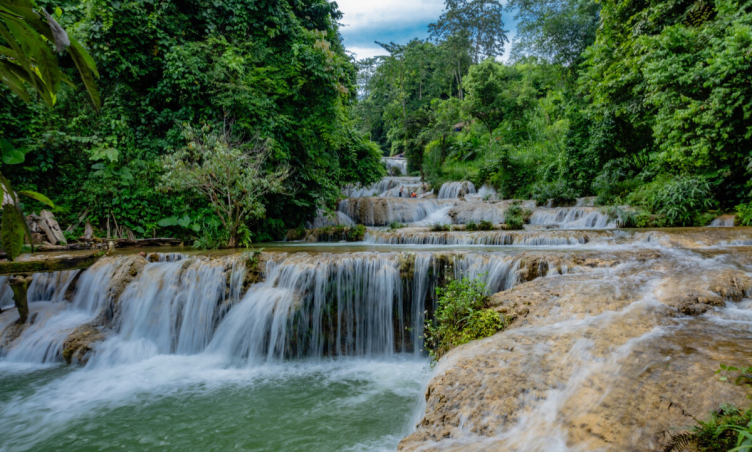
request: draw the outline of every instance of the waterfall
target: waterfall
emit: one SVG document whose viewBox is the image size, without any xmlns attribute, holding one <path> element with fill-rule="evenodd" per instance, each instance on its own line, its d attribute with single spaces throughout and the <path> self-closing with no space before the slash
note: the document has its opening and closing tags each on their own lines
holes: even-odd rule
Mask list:
<svg viewBox="0 0 752 452">
<path fill-rule="evenodd" d="M 449 182 L 442 185 L 439 192 L 438 199 L 446 199 L 463 197 L 469 194 L 475 194 L 476 190 L 475 186 L 472 182 L 466 181 L 460 182 Z"/>
<path fill-rule="evenodd" d="M 319 358 L 326 355 L 343 356 L 362 356 L 385 355 L 406 351 L 404 326 L 406 321 L 402 307 L 403 294 L 398 261 L 392 255 L 357 254 L 336 259 L 305 255 L 292 257 L 278 264 L 269 263 L 266 281 L 251 288 L 239 304 L 230 311 L 209 346 L 209 350 L 252 362 L 308 357 Z"/>
<path fill-rule="evenodd" d="M 224 296 L 226 284 L 223 262 L 198 259 L 191 259 L 172 262 L 159 262 L 147 264 L 139 278 L 127 286 L 122 295 L 119 304 L 119 311 L 115 319 L 117 332 L 123 340 L 148 340 L 156 346 L 157 352 L 164 354 L 188 354 L 200 352 L 209 342 L 217 321 L 218 307 Z"/>
<path fill-rule="evenodd" d="M 618 225 L 615 220 L 610 219 L 608 215 L 595 208 L 583 207 L 566 207 L 562 208 L 539 208 L 534 211 L 530 221 L 530 225 L 549 226 L 555 226 L 564 229 L 599 229 L 616 228 Z"/>
</svg>

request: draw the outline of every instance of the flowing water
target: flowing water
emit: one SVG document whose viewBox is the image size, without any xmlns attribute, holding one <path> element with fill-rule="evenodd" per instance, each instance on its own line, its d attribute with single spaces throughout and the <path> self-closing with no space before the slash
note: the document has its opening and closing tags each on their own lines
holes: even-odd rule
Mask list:
<svg viewBox="0 0 752 452">
<path fill-rule="evenodd" d="M 423 190 L 418 178 L 390 177 L 371 187 L 347 187 L 335 217 L 322 212 L 312 225 L 409 223 L 409 227 L 393 230 L 371 226 L 361 243 L 286 243 L 265 245 L 261 257 L 234 250 L 201 253 L 185 249 L 149 251 L 145 257 L 129 252 L 105 258 L 87 270 L 36 275 L 29 291 L 31 323 L 20 329 L 6 277 L 0 284 L 0 451 L 199 450 L 371 451 L 388 450 L 486 450 L 541 451 L 648 450 L 659 443 L 637 426 L 665 421 L 651 405 L 655 393 L 678 397 L 694 392 L 698 411 L 712 409 L 714 401 L 703 372 L 715 354 L 735 365 L 752 351 L 752 286 L 752 231 L 744 228 L 723 228 L 634 231 L 617 229 L 619 222 L 583 199 L 574 207 L 537 207 L 529 201 L 522 205 L 531 211 L 530 225 L 523 231 L 431 231 L 426 225 L 488 221 L 501 224 L 510 205 L 488 187 L 477 188 L 466 182 L 444 185 L 436 198 L 400 199 L 395 189 Z M 515 321 L 507 332 L 457 348 L 432 369 L 422 345 L 423 324 L 436 307 L 436 290 L 447 278 L 481 278 L 496 308 Z M 681 381 L 665 388 L 644 375 L 645 370 L 674 379 L 668 356 L 683 370 Z M 624 419 L 612 408 L 629 405 L 636 418 Z M 591 431 L 605 443 L 580 432 Z M 635 380 L 644 385 L 626 391 Z M 677 393 L 682 384 L 695 385 Z"/>
</svg>

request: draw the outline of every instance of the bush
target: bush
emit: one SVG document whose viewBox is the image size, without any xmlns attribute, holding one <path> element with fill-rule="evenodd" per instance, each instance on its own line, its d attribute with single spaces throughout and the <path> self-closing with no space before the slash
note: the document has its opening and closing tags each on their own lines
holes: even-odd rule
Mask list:
<svg viewBox="0 0 752 452">
<path fill-rule="evenodd" d="M 631 194 L 628 198 L 629 204 L 645 206 L 654 213 L 665 218 L 666 226 L 687 226 L 694 225 L 699 216 L 715 205 L 710 185 L 705 179 L 698 177 L 680 176 L 672 179 L 660 179 L 644 186 Z"/>
<path fill-rule="evenodd" d="M 737 222 L 741 225 L 748 226 L 752 225 L 752 203 L 748 203 L 746 204 L 741 204 L 736 206 L 737 218 Z"/>
<path fill-rule="evenodd" d="M 478 230 L 483 231 L 489 231 L 494 230 L 494 226 L 492 222 L 486 220 L 482 220 L 478 225 Z"/>
<path fill-rule="evenodd" d="M 473 221 L 472 221 L 465 223 L 465 229 L 468 231 L 477 231 L 478 229 L 478 224 Z"/>
<path fill-rule="evenodd" d="M 431 231 L 434 232 L 448 232 L 452 230 L 452 229 L 451 225 L 438 223 L 436 223 L 431 226 Z"/>
<path fill-rule="evenodd" d="M 577 195 L 572 188 L 567 185 L 565 181 L 561 180 L 553 182 L 542 182 L 533 187 L 531 197 L 535 200 L 538 205 L 545 205 L 549 200 L 553 200 L 555 205 L 574 204 L 576 201 Z"/>
<path fill-rule="evenodd" d="M 517 204 L 512 204 L 504 213 L 505 223 L 509 229 L 514 230 L 520 230 L 524 228 L 524 219 L 526 212 L 521 206 Z"/>
<path fill-rule="evenodd" d="M 452 280 L 443 288 L 437 288 L 438 303 L 433 320 L 427 320 L 425 330 L 425 345 L 435 362 L 454 347 L 479 339 L 490 336 L 506 327 L 507 322 L 504 316 L 489 308 L 490 298 L 485 292 L 485 284 L 479 279 L 471 280 L 466 277 L 459 280 Z"/>
<path fill-rule="evenodd" d="M 395 230 L 400 229 L 406 227 L 406 225 L 401 223 L 397 221 L 392 221 L 388 226 L 390 230 Z"/>
<path fill-rule="evenodd" d="M 363 224 L 350 228 L 347 233 L 347 241 L 358 242 L 363 240 L 366 232 L 366 228 Z"/>
<path fill-rule="evenodd" d="M 750 448 L 733 449 L 741 444 L 743 435 L 740 430 L 751 434 L 749 425 L 752 420 L 752 409 L 744 412 L 731 405 L 723 405 L 719 410 L 712 412 L 709 421 L 699 421 L 691 431 L 672 436 L 671 440 L 664 450 L 666 452 L 676 452 L 686 450 L 694 450 L 705 452 L 726 452 L 730 450 L 750 450 Z"/>
</svg>

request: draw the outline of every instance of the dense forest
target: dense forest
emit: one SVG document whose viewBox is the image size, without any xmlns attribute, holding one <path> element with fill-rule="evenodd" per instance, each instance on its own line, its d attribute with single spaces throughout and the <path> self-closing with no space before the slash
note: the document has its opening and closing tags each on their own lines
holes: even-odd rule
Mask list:
<svg viewBox="0 0 752 452">
<path fill-rule="evenodd" d="M 630 205 L 638 208 L 626 213 L 627 222 L 637 226 L 707 225 L 717 213 L 738 210 L 741 222 L 750 222 L 748 165 L 752 150 L 752 2 L 727 0 L 682 0 L 660 1 L 610 0 L 512 0 L 503 8 L 506 15 L 516 14 L 519 29 L 511 44 L 511 55 L 503 55 L 506 41 L 501 2 L 449 0 L 444 14 L 429 26 L 430 38 L 401 44 L 382 44 L 389 56 L 359 61 L 360 102 L 356 105 L 359 127 L 389 155 L 405 154 L 411 171 L 436 185 L 450 180 L 470 180 L 477 184 L 491 184 L 506 198 L 532 198 L 539 202 L 571 203 L 576 197 L 597 196 L 596 205 Z"/>
<path fill-rule="evenodd" d="M 102 237 L 108 223 L 111 230 L 130 231 L 138 237 L 161 235 L 199 235 L 207 244 L 226 243 L 237 244 L 270 240 L 311 218 L 321 205 L 332 205 L 340 195 L 340 186 L 349 183 L 371 183 L 383 175 L 378 148 L 356 129 L 351 110 L 357 94 L 355 65 L 342 46 L 337 23 L 343 17 L 335 2 L 304 0 L 160 1 L 38 0 L 35 8 L 51 11 L 58 22 L 89 51 L 101 76 L 97 80 L 102 106 L 98 112 L 84 88 L 62 85 L 52 108 L 43 102 L 26 102 L 0 84 L 0 132 L 3 154 L 0 170 L 17 188 L 43 193 L 53 200 L 60 223 L 73 224 L 85 213 Z M 216 158 L 194 169 L 216 175 L 252 167 L 256 175 L 272 176 L 250 187 L 247 180 L 210 180 L 220 191 L 226 189 L 236 225 L 228 225 L 209 192 L 197 188 L 201 173 L 179 180 L 172 176 L 185 173 L 186 166 L 201 160 L 201 151 Z M 62 53 L 58 61 L 73 81 L 79 83 L 72 58 Z M 238 163 L 238 155 L 252 155 L 252 162 Z M 78 238 L 84 224 L 69 234 Z M 29 210 L 44 207 L 34 203 Z"/>
<path fill-rule="evenodd" d="M 55 203 L 55 214 L 63 224 L 79 225 L 68 232 L 73 238 L 81 235 L 85 216 L 102 236 L 105 230 L 142 237 L 163 235 L 194 237 L 204 246 L 240 245 L 281 238 L 286 230 L 302 226 L 321 208 L 334 208 L 345 184 L 372 184 L 386 173 L 379 161 L 383 155 L 406 155 L 411 173 L 419 174 L 434 187 L 446 181 L 466 180 L 494 186 L 503 197 L 567 204 L 582 196 L 597 196 L 597 205 L 637 207 L 622 213 L 631 226 L 705 225 L 718 213 L 738 211 L 740 221 L 751 222 L 749 170 L 752 141 L 752 2 L 729 0 L 512 0 L 504 6 L 497 0 L 447 0 L 443 14 L 429 27 L 429 39 L 381 44 L 388 56 L 357 61 L 345 51 L 338 28 L 343 16 L 335 2 L 292 0 L 164 1 L 36 0 L 35 8 L 47 10 L 88 51 L 97 67 L 100 104 L 92 101 L 69 54 L 59 53 L 59 65 L 73 83 L 61 85 L 54 97 L 27 102 L 5 85 L 0 85 L 0 170 L 17 189 L 43 193 Z M 516 15 L 517 33 L 511 43 L 503 20 Z M 0 36 L 0 58 L 9 61 L 5 51 L 12 33 Z M 43 205 L 31 200 L 24 210 L 37 211 Z"/>
</svg>

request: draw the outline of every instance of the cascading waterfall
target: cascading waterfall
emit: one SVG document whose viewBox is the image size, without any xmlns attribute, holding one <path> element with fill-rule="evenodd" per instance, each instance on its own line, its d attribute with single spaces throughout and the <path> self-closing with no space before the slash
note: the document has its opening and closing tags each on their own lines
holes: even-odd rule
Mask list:
<svg viewBox="0 0 752 452">
<path fill-rule="evenodd" d="M 553 226 L 565 229 L 610 229 L 618 227 L 618 221 L 612 219 L 606 214 L 595 208 L 581 207 L 564 207 L 562 208 L 539 208 L 534 210 L 530 222 L 531 225 L 544 226 Z"/>
<path fill-rule="evenodd" d="M 101 261 L 87 271 L 80 274 L 76 271 L 60 272 L 45 274 L 37 274 L 29 289 L 29 299 L 33 320 L 32 324 L 22 332 L 20 336 L 6 352 L 6 361 L 44 364 L 62 361 L 63 343 L 73 330 L 80 326 L 93 321 L 108 304 L 108 288 L 110 280 L 120 264 L 120 260 Z M 78 275 L 79 279 L 75 296 L 70 304 L 63 300 L 68 288 Z M 7 317 L 11 318 L 12 311 Z"/>
<path fill-rule="evenodd" d="M 439 191 L 438 198 L 441 199 L 447 199 L 463 197 L 469 194 L 476 194 L 476 187 L 472 182 L 466 181 L 460 182 L 450 182 L 443 184 Z"/>
</svg>

